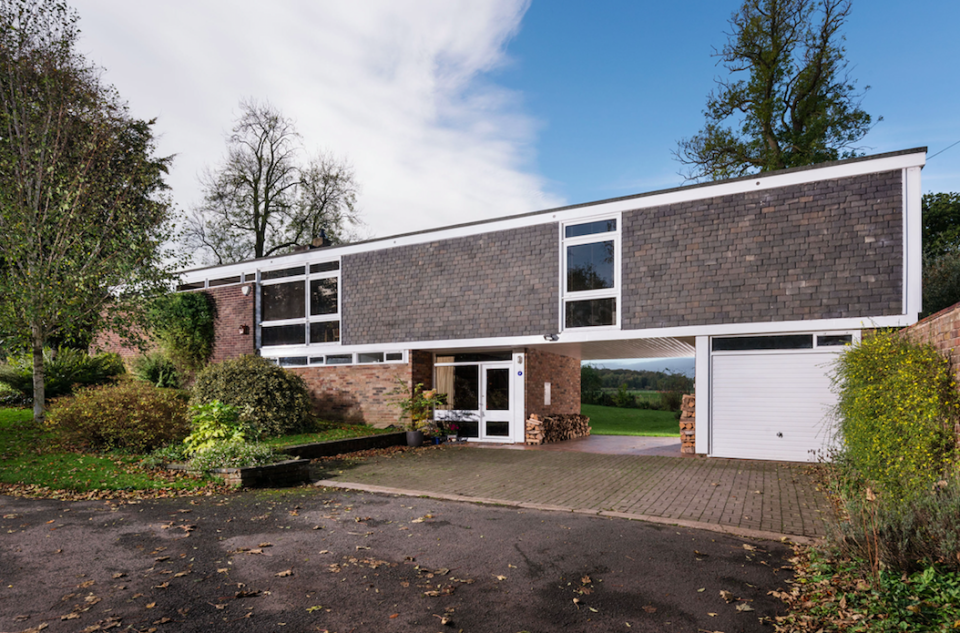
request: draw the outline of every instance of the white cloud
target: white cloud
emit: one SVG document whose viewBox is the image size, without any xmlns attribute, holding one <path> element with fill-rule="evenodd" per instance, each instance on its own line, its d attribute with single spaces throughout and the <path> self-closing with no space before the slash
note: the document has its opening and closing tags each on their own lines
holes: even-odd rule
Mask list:
<svg viewBox="0 0 960 633">
<path fill-rule="evenodd" d="M 360 203 L 371 232 L 379 236 L 547 208 L 564 202 L 545 191 L 545 181 L 529 170 L 538 122 L 523 112 L 520 96 L 495 85 L 486 73 L 508 62 L 504 46 L 518 29 L 529 0 L 434 0 L 292 1 L 283 2 L 170 0 L 160 3 L 75 0 L 84 37 L 81 45 L 91 61 L 106 67 L 106 80 L 115 85 L 139 118 L 159 117 L 160 152 L 178 154 L 170 181 L 176 202 L 186 210 L 199 199 L 198 172 L 217 163 L 224 153 L 224 136 L 237 114 L 240 98 L 266 99 L 295 121 L 309 150 L 326 149 L 351 160 L 363 188 Z"/>
</svg>

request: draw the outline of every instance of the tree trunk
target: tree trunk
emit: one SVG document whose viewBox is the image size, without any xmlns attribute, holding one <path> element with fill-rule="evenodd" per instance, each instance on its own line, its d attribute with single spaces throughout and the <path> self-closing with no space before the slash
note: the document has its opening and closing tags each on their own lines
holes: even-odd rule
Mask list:
<svg viewBox="0 0 960 633">
<path fill-rule="evenodd" d="M 45 390 L 44 377 L 45 379 L 43 359 L 43 338 L 40 333 L 38 328 L 34 328 L 32 338 L 33 360 L 33 402 L 34 422 L 41 423 L 44 418 Z"/>
</svg>

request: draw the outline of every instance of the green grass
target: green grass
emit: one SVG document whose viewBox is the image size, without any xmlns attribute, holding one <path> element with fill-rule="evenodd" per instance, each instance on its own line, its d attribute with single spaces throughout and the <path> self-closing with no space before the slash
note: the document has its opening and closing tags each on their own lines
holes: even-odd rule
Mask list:
<svg viewBox="0 0 960 633">
<path fill-rule="evenodd" d="M 655 436 L 662 437 L 679 437 L 679 424 L 675 413 L 663 411 L 635 409 L 631 409 L 583 404 L 582 409 L 582 414 L 590 417 L 591 433 L 595 435 Z"/>
<path fill-rule="evenodd" d="M 138 456 L 111 454 L 86 454 L 62 451 L 53 446 L 50 431 L 33 424 L 31 410 L 4 408 L 0 410 L 0 483 L 45 487 L 54 490 L 66 490 L 76 492 L 87 492 L 97 490 L 187 490 L 204 488 L 211 480 L 203 480 L 138 469 Z"/>
<path fill-rule="evenodd" d="M 391 430 L 377 428 L 365 425 L 355 425 L 344 423 L 326 423 L 327 428 L 313 432 L 266 439 L 262 443 L 278 448 L 289 446 L 361 437 L 391 432 Z"/>
</svg>

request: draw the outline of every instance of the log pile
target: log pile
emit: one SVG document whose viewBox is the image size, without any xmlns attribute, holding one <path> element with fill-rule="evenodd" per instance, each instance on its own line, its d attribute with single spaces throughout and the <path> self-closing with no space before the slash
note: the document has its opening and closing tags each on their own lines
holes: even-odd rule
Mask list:
<svg viewBox="0 0 960 633">
<path fill-rule="evenodd" d="M 682 454 L 696 454 L 695 435 L 695 395 L 684 395 L 682 399 L 680 424 L 681 450 Z"/>
<path fill-rule="evenodd" d="M 525 424 L 525 437 L 527 445 L 537 445 L 545 443 L 556 442 L 588 436 L 592 430 L 589 424 L 589 417 L 578 414 L 560 414 L 540 417 L 536 414 L 532 414 Z"/>
</svg>

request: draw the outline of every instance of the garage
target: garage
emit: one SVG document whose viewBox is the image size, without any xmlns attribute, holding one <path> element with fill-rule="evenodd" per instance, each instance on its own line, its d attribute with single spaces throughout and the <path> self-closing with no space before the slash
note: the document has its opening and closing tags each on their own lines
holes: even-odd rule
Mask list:
<svg viewBox="0 0 960 633">
<path fill-rule="evenodd" d="M 837 398 L 831 390 L 830 372 L 839 352 L 853 341 L 855 333 L 823 333 L 727 337 L 714 337 L 711 342 L 711 455 L 717 457 L 790 461 L 816 461 L 819 453 L 832 442 L 833 432 L 832 410 Z"/>
</svg>

